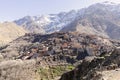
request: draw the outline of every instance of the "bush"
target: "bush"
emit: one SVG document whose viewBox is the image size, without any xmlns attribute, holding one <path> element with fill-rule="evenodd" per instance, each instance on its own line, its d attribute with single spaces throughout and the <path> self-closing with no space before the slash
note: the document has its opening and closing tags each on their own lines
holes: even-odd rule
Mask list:
<svg viewBox="0 0 120 80">
<path fill-rule="evenodd" d="M 74 66 L 72 65 L 65 65 L 67 66 L 63 65 L 65 66 L 55 66 L 47 68 L 41 68 L 43 67 L 38 68 L 38 72 L 40 76 L 41 80 L 50 80 L 55 78 L 56 77 L 61 76 L 64 72 L 69 71 L 74 69 Z"/>
</svg>

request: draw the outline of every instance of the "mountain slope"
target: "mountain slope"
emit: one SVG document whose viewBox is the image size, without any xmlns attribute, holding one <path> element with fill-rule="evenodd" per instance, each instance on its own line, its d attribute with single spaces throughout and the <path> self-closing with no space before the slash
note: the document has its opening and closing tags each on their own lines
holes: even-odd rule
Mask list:
<svg viewBox="0 0 120 80">
<path fill-rule="evenodd" d="M 25 34 L 27 31 L 26 31 L 21 27 L 15 24 L 16 23 L 4 22 L 6 23 L 1 23 L 0 26 L 0 46 L 6 44 L 19 37 Z"/>
<path fill-rule="evenodd" d="M 77 31 L 83 33 L 93 34 L 100 35 L 108 37 L 115 39 L 120 39 L 119 34 L 120 36 L 120 20 L 119 13 L 114 13 L 117 11 L 109 9 L 113 6 L 113 8 L 117 8 L 115 6 L 117 5 L 112 5 L 98 4 L 100 3 L 93 5 L 89 7 L 86 9 L 85 10 L 84 16 L 81 16 L 77 18 L 71 23 L 61 30 L 62 31 L 69 31 L 67 30 L 73 31 Z"/>
</svg>

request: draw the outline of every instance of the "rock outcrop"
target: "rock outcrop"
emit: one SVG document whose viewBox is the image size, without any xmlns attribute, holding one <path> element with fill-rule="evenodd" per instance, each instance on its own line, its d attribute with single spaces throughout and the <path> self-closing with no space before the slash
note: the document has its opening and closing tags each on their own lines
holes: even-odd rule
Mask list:
<svg viewBox="0 0 120 80">
<path fill-rule="evenodd" d="M 63 74 L 60 80 L 117 80 L 117 78 L 120 78 L 119 76 L 120 74 L 119 67 L 120 69 L 120 49 L 115 49 L 115 50 L 109 53 L 107 53 L 103 55 L 102 55 L 99 57 L 97 57 L 92 60 L 83 60 L 83 62 L 73 70 L 69 72 Z M 117 75 L 113 75 L 112 74 L 114 74 L 109 72 L 113 72 L 118 75 L 115 79 L 115 76 Z M 111 77 L 107 75 L 111 75 L 113 76 Z M 105 73 L 109 73 L 110 74 L 105 74 Z"/>
</svg>

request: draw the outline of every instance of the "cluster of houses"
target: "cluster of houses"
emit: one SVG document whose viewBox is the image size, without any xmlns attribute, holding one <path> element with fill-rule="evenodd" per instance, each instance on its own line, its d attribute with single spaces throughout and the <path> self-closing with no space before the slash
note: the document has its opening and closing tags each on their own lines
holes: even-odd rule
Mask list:
<svg viewBox="0 0 120 80">
<path fill-rule="evenodd" d="M 32 45 L 24 46 L 22 50 L 21 48 L 20 55 L 16 58 L 21 59 L 32 59 L 45 56 L 57 55 L 60 54 L 65 56 L 68 55 L 72 56 L 76 56 L 76 58 L 81 59 L 82 59 L 86 56 L 90 55 L 91 56 L 95 55 L 99 55 L 103 52 L 111 50 L 111 46 L 109 45 L 107 45 L 94 36 L 90 36 L 83 34 L 76 35 L 75 33 L 75 35 L 71 33 L 54 33 L 52 34 L 45 36 L 47 35 L 40 36 L 42 35 L 37 35 L 37 37 L 34 37 L 33 43 L 30 44 Z"/>
</svg>

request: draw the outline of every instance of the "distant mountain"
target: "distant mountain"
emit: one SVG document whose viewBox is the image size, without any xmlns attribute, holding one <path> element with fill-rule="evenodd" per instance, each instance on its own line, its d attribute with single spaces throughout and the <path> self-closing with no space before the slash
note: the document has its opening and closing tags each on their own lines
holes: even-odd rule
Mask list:
<svg viewBox="0 0 120 80">
<path fill-rule="evenodd" d="M 76 11 L 74 10 L 67 12 L 62 12 L 58 14 L 53 14 L 38 16 L 27 16 L 18 20 L 13 21 L 18 25 L 23 26 L 23 27 L 31 32 L 36 33 L 42 33 L 42 34 L 55 32 L 58 31 L 77 31 L 82 33 L 93 34 L 99 35 L 102 36 L 109 37 L 115 39 L 120 39 L 119 34 L 120 36 L 120 5 L 110 2 L 102 2 L 104 3 L 100 3 L 94 4 L 92 5 L 87 8 L 84 8 Z"/>
<path fill-rule="evenodd" d="M 77 12 L 73 10 L 67 13 L 68 12 L 62 12 L 58 14 L 53 14 L 38 16 L 32 16 L 34 17 L 30 16 L 27 16 L 18 20 L 14 21 L 16 23 L 19 25 L 23 26 L 23 27 L 31 32 L 36 33 L 42 33 L 42 34 L 46 33 L 50 33 L 55 32 L 60 30 L 66 25 L 73 21 L 75 19 Z"/>
<path fill-rule="evenodd" d="M 21 27 L 15 24 L 15 23 L 6 22 L 4 23 L 0 23 L 0 46 L 6 44 L 19 37 L 24 35 L 27 31 L 25 30 Z"/>
</svg>

